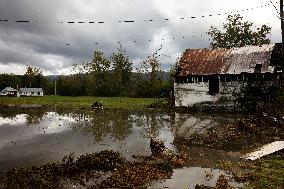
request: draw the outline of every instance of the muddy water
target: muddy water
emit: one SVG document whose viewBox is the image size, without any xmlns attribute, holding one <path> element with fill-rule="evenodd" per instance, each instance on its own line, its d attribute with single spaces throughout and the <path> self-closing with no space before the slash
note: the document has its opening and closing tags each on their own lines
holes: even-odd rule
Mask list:
<svg viewBox="0 0 284 189">
<path fill-rule="evenodd" d="M 191 146 L 176 146 L 172 143 L 177 135 L 188 134 L 196 132 L 206 132 L 206 128 L 222 123 L 235 121 L 232 116 L 201 115 L 196 115 L 169 113 L 153 111 L 114 110 L 92 111 L 75 110 L 44 108 L 25 108 L 5 107 L 0 110 L 0 170 L 4 172 L 9 169 L 14 167 L 21 166 L 40 165 L 49 162 L 60 161 L 64 155 L 74 152 L 76 156 L 108 149 L 110 149 L 121 152 L 123 156 L 129 159 L 134 154 L 150 155 L 149 138 L 154 137 L 164 141 L 167 148 L 174 151 L 185 151 L 192 157 L 189 161 L 192 167 L 180 170 L 175 170 L 172 178 L 162 183 L 154 183 L 152 187 L 158 187 L 167 186 L 173 188 L 174 185 L 181 188 L 188 186 L 188 182 L 185 183 L 180 181 L 181 175 L 185 175 L 192 178 L 196 184 L 206 184 L 211 185 L 216 182 L 216 178 L 223 172 L 217 169 L 212 170 L 212 179 L 202 177 L 218 160 L 236 160 L 238 156 L 237 152 L 224 151 Z"/>
<path fill-rule="evenodd" d="M 218 179 L 220 175 L 224 175 L 228 178 L 229 182 L 230 185 L 236 187 L 241 187 L 245 186 L 243 184 L 234 182 L 235 181 L 231 179 L 231 175 L 222 170 L 216 169 L 197 167 L 188 167 L 190 168 L 185 168 L 177 170 L 175 170 L 171 178 L 164 181 L 159 182 L 155 183 L 150 187 L 155 188 L 161 188 L 180 189 L 185 188 L 194 189 L 196 185 L 202 185 L 206 186 L 215 187 L 216 185 L 217 179 Z"/>
</svg>

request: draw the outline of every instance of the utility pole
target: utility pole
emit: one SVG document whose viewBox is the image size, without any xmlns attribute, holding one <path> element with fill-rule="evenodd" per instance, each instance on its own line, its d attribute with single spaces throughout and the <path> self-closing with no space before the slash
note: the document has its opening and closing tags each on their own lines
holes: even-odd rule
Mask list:
<svg viewBox="0 0 284 189">
<path fill-rule="evenodd" d="M 281 63 L 280 68 L 282 72 L 280 76 L 279 83 L 279 84 L 281 91 L 283 90 L 282 87 L 283 83 L 282 85 L 283 74 L 284 68 L 283 70 L 284 61 L 283 63 L 284 59 L 283 61 L 284 53 L 284 27 L 283 18 L 284 20 L 283 13 L 283 0 L 280 0 L 280 12 L 281 28 L 282 43 L 281 54 Z"/>
<path fill-rule="evenodd" d="M 56 79 L 55 82 L 55 86 L 54 95 L 56 96 L 57 95 L 56 86 Z"/>
<path fill-rule="evenodd" d="M 280 15 L 281 25 L 281 29 L 282 43 L 282 52 L 281 50 L 283 56 L 284 48 L 284 30 L 283 15 L 283 0 L 280 0 Z"/>
</svg>

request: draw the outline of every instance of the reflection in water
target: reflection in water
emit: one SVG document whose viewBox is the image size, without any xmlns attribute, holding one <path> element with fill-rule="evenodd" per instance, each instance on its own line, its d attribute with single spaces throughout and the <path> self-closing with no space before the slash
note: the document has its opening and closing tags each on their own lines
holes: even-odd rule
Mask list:
<svg viewBox="0 0 284 189">
<path fill-rule="evenodd" d="M 46 108 L 40 106 L 30 107 L 21 108 L 16 106 L 9 107 L 5 106 L 3 107 L 0 106 L 1 111 L 0 112 L 0 116 L 3 118 L 8 118 L 12 119 L 17 117 L 17 115 L 22 114 L 26 114 L 26 121 L 27 125 L 35 124 L 39 124 L 41 121 L 43 117 L 47 112 Z"/>
<path fill-rule="evenodd" d="M 103 139 L 109 135 L 115 140 L 121 141 L 125 139 L 126 137 L 132 133 L 132 124 L 133 120 L 130 119 L 130 114 L 126 112 L 113 111 L 109 111 L 103 110 L 105 111 L 96 111 L 92 114 L 88 114 L 88 120 L 84 119 L 79 120 L 80 126 L 74 127 L 74 129 L 78 130 L 84 134 L 89 134 L 93 136 L 95 141 L 95 142 L 99 142 L 103 141 Z M 77 116 L 79 115 L 73 114 L 73 116 Z"/>
<path fill-rule="evenodd" d="M 150 154 L 149 143 L 149 137 L 156 137 L 164 141 L 168 148 L 174 150 L 172 143 L 174 136 L 172 132 L 172 122 L 171 117 L 165 113 L 149 111 L 149 112 L 140 111 L 120 110 L 87 111 L 83 112 L 78 110 L 59 110 L 46 109 L 40 108 L 40 110 L 32 108 L 26 108 L 21 111 L 18 108 L 13 115 L 6 109 L 1 113 L 0 122 L 0 168 L 8 168 L 20 165 L 27 165 L 40 164 L 52 161 L 58 161 L 66 154 L 73 152 L 77 155 L 110 149 L 121 152 L 125 157 L 130 157 L 134 154 Z M 13 112 L 13 107 L 9 110 Z"/>
<path fill-rule="evenodd" d="M 77 109 L 54 109 L 41 107 L 37 108 L 29 108 L 5 107 L 0 110 L 0 169 L 6 170 L 18 166 L 38 165 L 49 162 L 61 160 L 64 155 L 74 152 L 78 156 L 87 153 L 91 153 L 106 150 L 111 150 L 119 151 L 124 157 L 129 158 L 135 154 L 149 155 L 151 152 L 149 148 L 150 138 L 153 137 L 164 141 L 167 148 L 171 150 L 180 150 L 182 147 L 173 145 L 174 138 L 178 135 L 191 133 L 194 128 L 195 132 L 220 121 L 213 116 L 207 116 L 206 118 L 184 114 L 167 113 L 156 111 L 122 110 L 116 109 L 105 109 L 102 111 L 84 111 Z M 211 159 L 210 157 L 202 157 L 198 156 L 198 158 Z M 196 151 L 199 153 L 199 147 Z M 194 166 L 199 166 L 201 163 Z M 193 150 L 191 154 L 194 155 Z"/>
<path fill-rule="evenodd" d="M 173 189 L 188 188 L 195 188 L 196 185 L 203 185 L 213 187 L 217 186 L 216 185 L 217 179 L 218 179 L 220 175 L 226 175 L 227 178 L 231 178 L 231 175 L 229 175 L 225 172 L 221 170 L 217 169 L 204 168 L 198 167 L 189 167 L 191 168 L 187 168 L 176 170 L 175 170 L 171 178 L 170 179 L 166 179 L 166 181 L 154 183 L 152 186 L 154 188 L 169 188 Z M 238 183 L 234 182 L 229 182 L 230 185 L 236 187 L 243 187 L 243 184 Z"/>
<path fill-rule="evenodd" d="M 171 130 L 173 125 L 174 120 L 170 119 L 171 117 L 164 113 L 158 112 L 153 112 L 122 110 L 105 110 L 101 111 L 97 111 L 87 112 L 81 114 L 73 113 L 68 115 L 72 117 L 77 121 L 77 125 L 73 129 L 82 133 L 86 135 L 93 135 L 95 142 L 102 142 L 106 137 L 110 137 L 114 141 L 121 141 L 125 140 L 128 136 L 135 132 L 139 131 L 140 137 L 147 139 L 150 139 L 150 137 L 160 137 L 160 135 L 164 134 L 165 130 Z M 166 136 L 161 138 L 167 140 Z"/>
</svg>

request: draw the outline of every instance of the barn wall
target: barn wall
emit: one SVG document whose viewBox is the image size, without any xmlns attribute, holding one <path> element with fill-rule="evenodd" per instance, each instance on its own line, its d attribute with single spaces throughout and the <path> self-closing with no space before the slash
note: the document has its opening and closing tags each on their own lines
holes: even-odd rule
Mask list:
<svg viewBox="0 0 284 189">
<path fill-rule="evenodd" d="M 203 102 L 207 101 L 211 102 L 214 101 L 214 96 L 208 94 L 209 90 L 209 83 L 207 82 L 200 82 L 196 83 L 176 83 L 174 84 L 175 94 L 175 106 L 177 107 L 181 107 L 183 106 L 188 107 L 194 105 L 194 104 Z"/>
<path fill-rule="evenodd" d="M 231 81 L 221 82 L 220 80 L 219 85 L 219 93 L 212 95 L 209 94 L 209 84 L 208 82 L 186 83 L 176 83 L 174 84 L 175 92 L 175 106 L 178 107 L 189 107 L 195 104 L 205 102 L 215 102 L 225 97 L 226 99 L 230 101 L 234 101 L 239 93 L 241 92 L 241 88 L 248 85 L 248 82 L 240 81 Z M 260 85 L 259 83 L 258 85 L 263 86 L 263 88 L 270 86 L 275 86 L 277 83 L 274 81 L 262 81 Z M 254 83 L 250 81 L 250 85 L 256 85 L 256 83 Z"/>
<path fill-rule="evenodd" d="M 259 82 L 245 81 L 247 82 L 239 81 L 231 81 L 229 82 L 220 82 L 220 95 L 228 96 L 232 96 L 232 95 L 240 93 L 242 88 L 243 87 L 247 86 L 249 83 L 252 86 L 261 86 L 262 90 L 263 89 L 267 87 L 273 86 L 277 86 L 277 82 L 275 81 L 263 81 Z"/>
<path fill-rule="evenodd" d="M 229 96 L 240 92 L 242 87 L 242 86 L 246 85 L 242 82 L 244 81 L 231 81 L 227 82 L 220 82 L 219 91 L 220 94 L 223 95 L 228 96 L 229 94 Z"/>
</svg>

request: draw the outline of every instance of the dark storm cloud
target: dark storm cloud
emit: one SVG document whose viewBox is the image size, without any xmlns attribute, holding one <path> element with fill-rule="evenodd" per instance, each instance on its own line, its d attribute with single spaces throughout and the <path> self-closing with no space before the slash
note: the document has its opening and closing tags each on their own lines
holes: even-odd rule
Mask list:
<svg viewBox="0 0 284 189">
<path fill-rule="evenodd" d="M 213 0 L 209 0 L 205 3 L 195 0 L 190 1 L 184 0 L 177 1 L 171 0 L 163 1 L 165 0 L 110 0 L 106 1 L 102 0 L 82 0 L 78 1 L 72 0 L 52 0 L 48 1 L 42 0 L 0 0 L 0 19 L 9 19 L 8 23 L 0 23 L 0 67 L 6 65 L 5 70 L 1 70 L 2 73 L 7 71 L 7 65 L 31 65 L 39 67 L 45 70 L 45 73 L 61 73 L 71 65 L 86 60 L 91 60 L 93 50 L 100 50 L 104 52 L 107 57 L 116 51 L 120 44 L 126 49 L 129 55 L 134 61 L 136 66 L 151 53 L 158 49 L 162 43 L 161 53 L 167 56 L 161 56 L 161 61 L 164 68 L 169 68 L 169 65 L 174 63 L 179 54 L 188 48 L 201 48 L 208 47 L 209 41 L 205 33 L 211 25 L 219 25 L 225 20 L 225 16 L 201 18 L 201 15 L 208 15 L 222 11 L 233 9 L 240 7 L 250 7 L 255 5 L 260 0 L 255 0 L 244 4 L 222 0 L 217 2 Z M 16 23 L 15 20 L 30 20 L 30 23 Z M 262 24 L 264 19 L 259 17 L 257 21 Z M 78 22 L 75 24 L 67 24 L 68 21 Z M 77 24 L 79 22 L 88 22 L 84 24 Z M 280 37 L 274 37 L 271 38 L 276 40 Z M 274 21 L 269 19 L 273 26 Z M 88 21 L 93 21 L 93 24 L 89 24 Z M 274 30 L 272 34 L 278 34 Z M 135 21 L 133 22 L 122 22 L 124 21 Z M 64 24 L 57 23 L 62 21 Z M 257 16 L 252 15 L 254 19 Z M 100 24 L 96 22 L 105 22 Z M 189 17 L 197 17 L 192 19 Z"/>
</svg>

